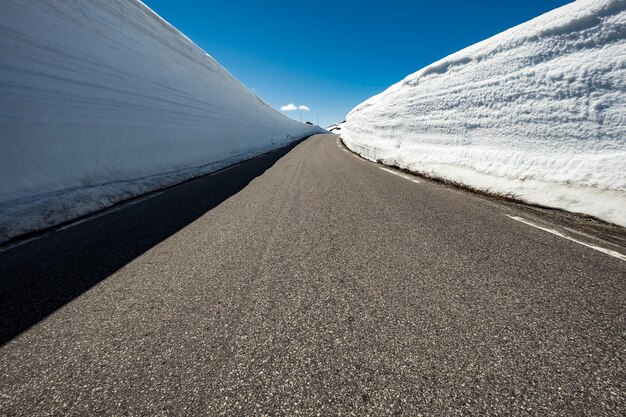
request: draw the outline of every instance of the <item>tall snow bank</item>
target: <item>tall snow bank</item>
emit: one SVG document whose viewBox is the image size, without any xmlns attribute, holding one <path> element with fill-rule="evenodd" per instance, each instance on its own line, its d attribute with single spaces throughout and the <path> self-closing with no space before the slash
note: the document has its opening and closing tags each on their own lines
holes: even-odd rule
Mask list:
<svg viewBox="0 0 626 417">
<path fill-rule="evenodd" d="M 326 130 L 334 134 L 341 134 L 342 129 L 345 124 L 345 121 L 342 122 L 333 124 L 332 124 L 326 128 Z"/>
<path fill-rule="evenodd" d="M 23 233 L 59 223 L 111 205 L 118 201 L 190 178 L 281 146 L 322 129 L 299 123 L 276 112 L 242 85 L 213 59 L 182 34 L 137 0 L 92 0 L 70 1 L 3 0 L 0 22 L 0 242 Z"/>
<path fill-rule="evenodd" d="M 592 215 L 626 227 L 626 0 L 591 0 L 572 3 L 462 50 L 424 68 L 353 109 L 341 134 L 346 145 L 367 158 L 489 191 L 514 195 L 526 201 Z"/>
</svg>

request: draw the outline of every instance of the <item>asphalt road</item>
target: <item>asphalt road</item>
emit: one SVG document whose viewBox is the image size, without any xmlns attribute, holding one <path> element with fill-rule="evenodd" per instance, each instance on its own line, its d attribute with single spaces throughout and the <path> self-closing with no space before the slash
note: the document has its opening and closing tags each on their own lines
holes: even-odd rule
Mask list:
<svg viewBox="0 0 626 417">
<path fill-rule="evenodd" d="M 83 223 L 0 252 L 0 415 L 442 415 L 564 415 L 626 415 L 626 261 L 536 227 L 554 228 L 581 242 L 623 253 L 624 229 L 564 222 L 567 216 L 502 202 L 415 177 L 389 172 L 344 150 L 333 135 L 312 137 L 291 149 L 284 149 L 187 183 Z"/>
</svg>

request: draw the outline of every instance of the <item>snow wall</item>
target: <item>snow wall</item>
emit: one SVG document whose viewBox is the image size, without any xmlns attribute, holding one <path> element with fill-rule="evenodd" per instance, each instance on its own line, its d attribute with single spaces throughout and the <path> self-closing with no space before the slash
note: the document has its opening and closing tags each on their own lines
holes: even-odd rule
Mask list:
<svg viewBox="0 0 626 417">
<path fill-rule="evenodd" d="M 204 174 L 284 145 L 322 129 L 297 122 L 275 111 L 239 82 L 212 58 L 138 0 L 92 0 L 70 1 L 3 0 L 0 29 L 0 243 L 24 233 L 51 226 L 106 207 L 125 199 Z"/>
<path fill-rule="evenodd" d="M 349 113 L 341 137 L 349 148 L 369 159 L 484 190 L 513 196 L 524 201 L 591 215 L 626 227 L 626 0 L 593 0 L 571 3 L 460 51 L 422 69 L 359 105 Z"/>
</svg>

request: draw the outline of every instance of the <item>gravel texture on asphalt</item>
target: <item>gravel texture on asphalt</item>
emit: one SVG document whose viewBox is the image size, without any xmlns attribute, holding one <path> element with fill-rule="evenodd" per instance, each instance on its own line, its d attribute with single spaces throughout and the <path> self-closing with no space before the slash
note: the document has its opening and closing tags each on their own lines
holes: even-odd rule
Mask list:
<svg viewBox="0 0 626 417">
<path fill-rule="evenodd" d="M 301 143 L 167 190 L 159 195 L 0 253 L 1 282 L 0 415 L 325 415 L 440 415 L 618 416 L 626 414 L 626 262 L 511 219 L 507 214 L 545 222 L 539 214 L 423 179 L 416 183 L 379 169 L 378 165 L 355 157 L 338 146 L 337 135 L 317 135 Z"/>
</svg>

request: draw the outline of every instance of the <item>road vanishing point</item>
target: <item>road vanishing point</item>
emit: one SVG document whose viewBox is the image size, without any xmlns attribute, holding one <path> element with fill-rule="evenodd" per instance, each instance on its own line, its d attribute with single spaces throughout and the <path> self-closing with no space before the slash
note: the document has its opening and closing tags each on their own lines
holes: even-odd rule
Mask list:
<svg viewBox="0 0 626 417">
<path fill-rule="evenodd" d="M 0 416 L 51 415 L 325 415 L 442 415 L 626 415 L 626 268 L 623 229 L 576 216 L 479 195 L 364 160 L 347 150 L 336 135 L 316 135 L 296 144 L 123 205 L 0 252 Z"/>
</svg>

